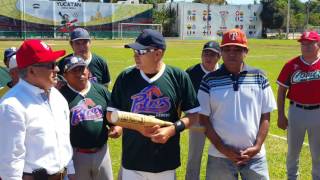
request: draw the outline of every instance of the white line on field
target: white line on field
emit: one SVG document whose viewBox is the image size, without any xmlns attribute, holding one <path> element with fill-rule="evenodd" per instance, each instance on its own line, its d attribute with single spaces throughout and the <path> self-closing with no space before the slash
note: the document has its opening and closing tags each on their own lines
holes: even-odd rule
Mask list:
<svg viewBox="0 0 320 180">
<path fill-rule="evenodd" d="M 273 134 L 269 133 L 270 136 L 283 140 L 287 141 L 287 138 Z M 307 143 L 303 143 L 303 145 L 308 146 L 310 145 Z"/>
</svg>

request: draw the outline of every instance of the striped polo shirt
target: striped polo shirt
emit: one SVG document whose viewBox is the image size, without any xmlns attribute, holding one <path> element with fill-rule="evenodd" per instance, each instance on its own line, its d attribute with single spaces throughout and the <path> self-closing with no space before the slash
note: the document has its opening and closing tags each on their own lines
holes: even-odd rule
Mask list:
<svg viewBox="0 0 320 180">
<path fill-rule="evenodd" d="M 261 114 L 267 113 L 276 109 L 276 104 L 272 90 L 266 77 L 262 71 L 245 65 L 244 66 L 243 71 L 236 75 L 230 73 L 223 64 L 220 69 L 205 76 L 202 81 L 198 93 L 198 98 L 201 108 L 201 114 L 208 116 L 215 130 L 225 144 L 239 150 L 243 150 L 254 145 L 259 129 Z M 223 154 L 218 151 L 212 144 L 208 154 L 212 156 L 226 158 Z M 265 155 L 265 148 L 263 146 L 255 158 L 261 157 Z"/>
</svg>

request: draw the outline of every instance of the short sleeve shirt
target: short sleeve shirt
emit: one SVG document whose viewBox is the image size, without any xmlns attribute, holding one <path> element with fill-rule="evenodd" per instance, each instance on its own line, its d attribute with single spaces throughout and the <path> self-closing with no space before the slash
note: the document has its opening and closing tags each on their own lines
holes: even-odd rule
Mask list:
<svg viewBox="0 0 320 180">
<path fill-rule="evenodd" d="M 133 67 L 130 68 L 122 72 L 118 77 L 113 88 L 111 98 L 111 105 L 107 108 L 111 111 L 117 109 L 123 111 L 131 112 L 155 116 L 157 118 L 167 121 L 174 122 L 180 119 L 181 112 L 192 113 L 199 111 L 199 106 L 193 86 L 187 74 L 182 70 L 166 65 L 164 65 L 159 73 L 150 79 L 141 71 Z M 176 135 L 170 138 L 166 144 L 153 143 L 149 138 L 145 137 L 135 130 L 124 129 L 122 145 L 123 149 L 122 158 L 122 164 L 125 169 L 136 170 L 151 172 L 160 172 L 177 168 L 180 164 L 179 134 Z"/>
<path fill-rule="evenodd" d="M 282 86 L 288 88 L 287 98 L 298 103 L 305 104 L 320 104 L 320 95 L 319 91 L 320 85 L 320 58 L 312 64 L 309 64 L 303 60 L 302 56 L 298 56 L 286 63 L 281 71 L 277 80 L 277 83 Z"/>
</svg>

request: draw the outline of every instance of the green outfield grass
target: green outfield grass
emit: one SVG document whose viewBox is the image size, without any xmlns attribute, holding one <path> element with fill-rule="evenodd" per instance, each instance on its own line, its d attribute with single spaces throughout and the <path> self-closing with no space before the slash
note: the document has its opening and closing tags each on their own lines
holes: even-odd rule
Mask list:
<svg viewBox="0 0 320 180">
<path fill-rule="evenodd" d="M 284 63 L 293 57 L 299 55 L 299 44 L 294 40 L 263 40 L 249 39 L 249 46 L 250 49 L 246 59 L 247 64 L 264 70 L 268 77 L 276 98 L 277 90 L 276 79 Z M 273 111 L 271 118 L 271 125 L 268 137 L 266 141 L 267 156 L 269 165 L 270 177 L 273 180 L 281 180 L 286 179 L 285 156 L 286 158 L 287 146 L 286 141 L 271 135 L 286 137 L 286 132 L 278 129 L 276 124 L 277 118 L 277 113 Z M 118 74 L 125 68 L 133 64 L 132 50 L 123 48 L 123 45 L 134 40 L 97 40 L 92 42 L 92 51 L 106 58 L 109 66 L 112 79 L 112 86 Z M 200 61 L 201 47 L 207 41 L 193 41 L 167 40 L 167 51 L 164 58 L 165 63 L 185 69 L 190 66 Z M 311 160 L 308 146 L 304 146 L 301 153 L 300 170 L 300 179 L 305 180 L 311 179 Z M 177 174 L 178 180 L 183 180 L 184 178 L 188 151 L 188 131 L 184 131 L 181 137 L 181 167 L 177 169 Z M 119 139 L 113 139 L 109 141 L 110 149 L 112 160 L 114 176 L 116 177 L 120 165 L 121 153 L 121 138 Z M 56 49 L 65 49 L 70 53 L 71 49 L 67 41 L 45 41 Z M 4 49 L 11 46 L 18 46 L 22 42 L 16 41 L 0 41 L 0 50 L 2 53 Z M 205 179 L 205 173 L 207 157 L 207 151 L 209 143 L 207 140 L 201 170 L 201 179 Z"/>
</svg>

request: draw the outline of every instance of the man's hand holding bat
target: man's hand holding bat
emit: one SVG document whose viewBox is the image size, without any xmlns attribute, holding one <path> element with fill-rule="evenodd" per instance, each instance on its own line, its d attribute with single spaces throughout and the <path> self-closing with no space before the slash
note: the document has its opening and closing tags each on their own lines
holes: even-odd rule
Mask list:
<svg viewBox="0 0 320 180">
<path fill-rule="evenodd" d="M 150 138 L 153 142 L 158 143 L 165 143 L 173 136 L 179 131 L 179 132 L 183 130 L 188 127 L 190 123 L 188 116 L 193 116 L 196 114 L 189 114 L 185 117 L 179 120 L 175 123 L 170 122 L 161 120 L 151 116 L 139 114 L 129 112 L 117 111 L 108 112 L 108 120 L 112 123 L 119 126 L 126 128 L 131 129 L 138 131 L 143 135 Z"/>
</svg>

